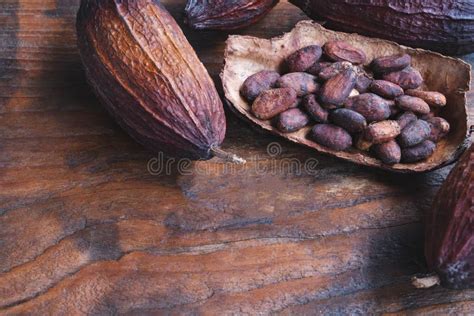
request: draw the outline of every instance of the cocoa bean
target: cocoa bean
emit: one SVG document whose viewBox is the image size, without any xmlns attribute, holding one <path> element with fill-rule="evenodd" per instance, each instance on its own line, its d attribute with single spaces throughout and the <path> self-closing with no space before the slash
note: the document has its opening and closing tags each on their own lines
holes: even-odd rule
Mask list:
<svg viewBox="0 0 474 316">
<path fill-rule="evenodd" d="M 421 143 L 412 147 L 403 148 L 402 151 L 401 161 L 407 163 L 411 163 L 420 161 L 425 159 L 431 156 L 434 152 L 436 148 L 436 144 L 429 140 L 426 140 Z"/>
<path fill-rule="evenodd" d="M 410 89 L 405 92 L 406 95 L 417 97 L 423 100 L 432 107 L 437 108 L 445 106 L 447 102 L 446 97 L 442 94 L 438 92 L 430 91 L 426 91 L 411 89 Z"/>
<path fill-rule="evenodd" d="M 410 124 L 414 122 L 418 119 L 416 115 L 412 112 L 408 111 L 406 112 L 404 112 L 397 117 L 397 121 L 402 130 L 407 126 Z"/>
<path fill-rule="evenodd" d="M 448 134 L 450 130 L 450 124 L 444 119 L 440 117 L 435 117 L 428 120 L 428 124 L 430 125 L 430 134 L 428 138 L 430 140 L 436 143 Z"/>
<path fill-rule="evenodd" d="M 372 123 L 368 126 L 364 133 L 365 140 L 366 139 L 374 144 L 378 144 L 390 141 L 399 135 L 401 131 L 400 127 L 396 121 L 392 120 L 383 121 Z"/>
<path fill-rule="evenodd" d="M 293 108 L 281 113 L 278 118 L 277 127 L 280 131 L 285 133 L 289 133 L 297 131 L 305 126 L 309 123 L 309 119 L 308 115 L 304 113 L 304 112 L 297 108 Z"/>
<path fill-rule="evenodd" d="M 355 88 L 358 92 L 362 93 L 366 93 L 369 89 L 370 85 L 372 84 L 373 78 L 370 77 L 370 76 L 363 72 L 359 72 L 357 76 Z"/>
<path fill-rule="evenodd" d="M 374 145 L 371 149 L 376 157 L 382 161 L 383 163 L 392 165 L 393 164 L 399 163 L 401 159 L 401 149 L 395 140 L 390 140 L 390 141 L 383 143 Z"/>
<path fill-rule="evenodd" d="M 366 118 L 367 122 L 380 121 L 384 120 L 390 117 L 391 113 L 389 106 L 386 101 L 382 98 L 374 94 L 370 93 L 365 93 L 358 96 L 353 97 L 345 102 L 345 107 L 361 114 Z"/>
<path fill-rule="evenodd" d="M 304 72 L 318 61 L 322 54 L 322 50 L 320 46 L 316 45 L 310 45 L 312 46 L 307 46 L 300 49 L 288 56 L 286 60 L 286 64 L 288 68 L 289 72 Z"/>
<path fill-rule="evenodd" d="M 320 99 L 323 104 L 330 104 L 338 106 L 341 106 L 351 93 L 355 85 L 356 75 L 355 71 L 349 68 L 338 74 L 327 81 L 322 87 L 320 95 Z"/>
<path fill-rule="evenodd" d="M 353 67 L 351 63 L 347 62 L 335 62 L 321 70 L 319 73 L 318 77 L 322 82 L 326 81 L 345 70 Z"/>
<path fill-rule="evenodd" d="M 297 98 L 296 101 L 288 108 L 298 108 L 302 102 L 302 98 Z"/>
<path fill-rule="evenodd" d="M 294 73 L 289 73 L 282 76 L 277 80 L 276 86 L 282 88 L 291 88 L 296 91 L 298 98 L 308 94 L 314 93 L 318 91 L 320 87 L 315 76 L 302 72 L 296 72 Z"/>
<path fill-rule="evenodd" d="M 426 121 L 422 120 L 417 120 L 404 128 L 398 137 L 397 140 L 399 144 L 402 148 L 409 147 L 416 145 L 422 142 L 427 139 L 430 135 L 430 130 L 431 130 L 429 125 Z"/>
<path fill-rule="evenodd" d="M 410 66 L 411 62 L 411 57 L 407 54 L 400 54 L 396 55 L 393 55 L 381 57 L 376 58 L 372 61 L 371 66 L 375 73 L 380 73 L 380 74 L 400 71 L 406 68 L 406 67 Z"/>
<path fill-rule="evenodd" d="M 373 144 L 373 143 L 365 139 L 364 134 L 365 133 L 360 133 L 356 135 L 355 136 L 355 147 L 360 150 L 365 151 L 369 150 Z"/>
<path fill-rule="evenodd" d="M 264 70 L 259 72 L 252 75 L 245 80 L 241 88 L 240 93 L 247 101 L 252 102 L 257 98 L 259 94 L 265 91 L 275 87 L 277 81 L 280 77 L 280 74 L 274 71 Z"/>
<path fill-rule="evenodd" d="M 403 110 L 410 111 L 421 114 L 427 114 L 430 112 L 430 108 L 428 104 L 423 100 L 419 98 L 405 95 L 404 95 L 397 98 L 396 101 L 397 106 Z"/>
<path fill-rule="evenodd" d="M 389 99 L 393 99 L 404 94 L 404 90 L 399 86 L 398 85 L 388 81 L 382 80 L 374 80 L 371 85 L 370 87 L 370 91 L 382 97 Z"/>
<path fill-rule="evenodd" d="M 319 75 L 321 71 L 327 67 L 331 66 L 334 63 L 330 62 L 316 62 L 305 71 L 306 72 L 312 75 L 317 76 Z"/>
<path fill-rule="evenodd" d="M 302 105 L 303 107 L 310 116 L 312 118 L 318 123 L 326 123 L 328 120 L 328 111 L 325 109 L 317 102 L 316 97 L 314 94 L 309 94 L 304 97 L 302 101 Z"/>
<path fill-rule="evenodd" d="M 389 100 L 385 99 L 385 101 L 388 105 L 390 109 L 390 117 L 394 117 L 395 116 L 402 111 L 401 110 L 398 106 L 397 106 L 395 101 L 393 100 Z"/>
<path fill-rule="evenodd" d="M 336 61 L 347 61 L 353 64 L 364 64 L 367 60 L 365 53 L 361 50 L 353 46 L 346 42 L 342 41 L 328 41 L 324 46 L 324 52 L 331 60 Z"/>
<path fill-rule="evenodd" d="M 335 125 L 329 124 L 317 124 L 312 128 L 310 136 L 316 142 L 322 145 L 334 150 L 341 151 L 348 149 L 352 144 L 352 140 L 351 136 L 347 131 L 342 128 Z"/>
<path fill-rule="evenodd" d="M 288 88 L 277 88 L 262 92 L 257 98 L 254 102 L 252 106 L 252 111 L 256 117 L 263 120 L 267 120 L 287 110 L 290 106 L 296 102 L 297 96 L 295 90 Z"/>
<path fill-rule="evenodd" d="M 415 89 L 419 87 L 423 83 L 423 79 L 419 71 L 411 67 L 408 67 L 400 71 L 388 73 L 382 76 L 382 79 L 389 81 L 398 85 L 404 89 L 404 90 L 409 89 Z"/>
<path fill-rule="evenodd" d="M 344 108 L 340 108 L 342 109 L 337 109 L 331 112 L 329 116 L 329 120 L 334 124 L 339 126 L 343 128 L 350 133 L 356 133 L 361 132 L 367 127 L 367 123 L 365 118 L 360 114 L 354 111 Z"/>
</svg>

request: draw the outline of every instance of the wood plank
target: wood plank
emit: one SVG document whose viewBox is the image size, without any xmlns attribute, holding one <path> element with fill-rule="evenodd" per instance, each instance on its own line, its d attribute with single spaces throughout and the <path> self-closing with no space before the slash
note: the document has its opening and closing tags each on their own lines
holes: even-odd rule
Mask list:
<svg viewBox="0 0 474 316">
<path fill-rule="evenodd" d="M 247 166 L 229 166 L 216 159 L 206 162 L 192 162 L 186 169 L 171 160 L 162 162 L 172 166 L 160 174 L 149 173 L 161 156 L 146 151 L 124 134 L 102 108 L 86 85 L 75 43 L 74 19 L 79 0 L 3 0 L 0 6 L 0 196 L 0 315 L 45 313 L 90 314 L 224 313 L 341 314 L 350 313 L 373 314 L 385 313 L 454 314 L 473 311 L 474 291 L 451 291 L 438 287 L 427 290 L 416 290 L 409 285 L 410 276 L 425 272 L 422 247 L 422 216 L 451 167 L 422 175 L 396 175 L 355 166 L 257 132 L 228 112 L 229 131 L 223 147 L 249 159 Z M 220 89 L 219 76 L 226 33 L 197 32 L 183 28 Z M 297 21 L 306 18 L 299 9 L 283 0 L 263 21 L 238 33 L 270 37 L 289 31 Z M 165 0 L 164 4 L 179 20 L 185 1 Z M 472 91 L 470 97 L 471 123 L 474 119 Z M 269 143 L 279 154 L 268 154 Z M 312 163 L 312 168 L 300 168 L 305 163 Z M 465 56 L 466 60 L 474 63 L 474 56 Z"/>
</svg>

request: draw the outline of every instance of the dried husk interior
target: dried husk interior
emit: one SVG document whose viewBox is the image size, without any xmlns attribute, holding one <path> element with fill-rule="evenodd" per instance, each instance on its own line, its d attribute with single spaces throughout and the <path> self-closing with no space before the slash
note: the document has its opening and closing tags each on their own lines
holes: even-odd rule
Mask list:
<svg viewBox="0 0 474 316">
<path fill-rule="evenodd" d="M 363 165 L 385 169 L 397 172 L 422 172 L 437 168 L 456 160 L 468 144 L 468 118 L 466 106 L 466 94 L 470 86 L 470 65 L 459 59 L 448 57 L 430 51 L 409 48 L 392 42 L 353 34 L 331 31 L 312 21 L 303 21 L 298 23 L 292 31 L 274 39 L 263 39 L 247 36 L 230 36 L 226 43 L 225 56 L 225 65 L 221 75 L 225 96 L 231 109 L 238 115 L 266 130 L 294 142 L 308 146 L 315 149 L 319 152 L 325 153 Z M 376 57 L 402 53 L 406 53 L 412 56 L 412 65 L 421 72 L 425 80 L 423 89 L 437 91 L 446 95 L 448 102 L 438 115 L 446 119 L 451 125 L 451 130 L 447 137 L 440 141 L 434 154 L 428 159 L 418 163 L 386 165 L 366 152 L 353 148 L 345 152 L 335 151 L 311 141 L 307 136 L 312 126 L 306 127 L 296 132 L 287 134 L 279 132 L 269 121 L 260 120 L 252 115 L 250 105 L 241 97 L 239 90 L 242 84 L 247 77 L 261 70 L 275 70 L 280 71 L 285 58 L 294 51 L 305 46 L 315 44 L 322 45 L 330 40 L 343 40 L 361 49 L 366 53 L 369 62 Z"/>
</svg>

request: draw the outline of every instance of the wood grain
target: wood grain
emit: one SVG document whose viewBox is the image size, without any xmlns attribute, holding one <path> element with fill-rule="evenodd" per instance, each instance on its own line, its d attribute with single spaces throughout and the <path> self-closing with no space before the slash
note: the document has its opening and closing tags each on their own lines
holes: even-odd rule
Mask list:
<svg viewBox="0 0 474 316">
<path fill-rule="evenodd" d="M 216 159 L 207 162 L 165 161 L 170 167 L 159 175 L 150 173 L 147 166 L 158 167 L 159 153 L 146 152 L 119 129 L 94 97 L 86 84 L 76 48 L 74 22 L 79 0 L 3 0 L 0 4 L 0 194 L 0 315 L 35 314 L 230 314 L 280 313 L 285 314 L 466 314 L 474 310 L 474 290 L 452 291 L 438 287 L 427 290 L 416 290 L 410 286 L 410 276 L 424 272 L 422 218 L 436 191 L 449 171 L 449 167 L 427 174 L 404 176 L 366 169 L 317 154 L 312 151 L 255 131 L 228 112 L 228 133 L 224 146 L 250 161 L 246 166 L 229 166 Z M 270 37 L 289 31 L 295 23 L 306 17 L 297 9 L 283 0 L 263 21 L 238 33 Z M 226 33 L 198 32 L 183 28 L 219 87 L 218 77 Z M 166 0 L 164 4 L 180 21 L 185 1 Z M 278 152 L 271 155 L 266 150 L 271 143 Z M 312 168 L 300 168 L 301 164 L 310 161 Z M 474 118 L 471 104 L 471 123 Z"/>
</svg>

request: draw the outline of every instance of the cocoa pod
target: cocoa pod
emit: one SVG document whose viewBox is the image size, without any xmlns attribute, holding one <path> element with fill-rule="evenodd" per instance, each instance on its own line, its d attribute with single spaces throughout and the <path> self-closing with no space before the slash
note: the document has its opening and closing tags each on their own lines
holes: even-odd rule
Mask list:
<svg viewBox="0 0 474 316">
<path fill-rule="evenodd" d="M 404 90 L 399 86 L 391 82 L 383 80 L 374 80 L 371 85 L 370 87 L 370 91 L 382 97 L 389 99 L 393 99 L 404 94 Z"/>
<path fill-rule="evenodd" d="M 312 75 L 317 76 L 319 75 L 321 71 L 327 67 L 331 66 L 334 63 L 330 62 L 316 62 L 305 71 L 306 72 Z"/>
<path fill-rule="evenodd" d="M 281 132 L 288 133 L 294 132 L 306 126 L 309 122 L 309 117 L 303 112 L 299 108 L 294 108 L 286 111 L 280 114 L 278 118 L 277 127 Z"/>
<path fill-rule="evenodd" d="M 185 8 L 185 23 L 194 29 L 199 30 L 230 30 L 239 29 L 255 23 L 266 15 L 278 2 L 278 0 L 189 0 Z"/>
<path fill-rule="evenodd" d="M 474 208 L 473 204 L 474 190 L 474 146 L 471 146 L 461 157 L 458 163 L 451 171 L 435 197 L 432 207 L 428 210 L 425 223 L 425 254 L 429 269 L 438 275 L 442 286 L 453 289 L 463 289 L 474 288 L 474 248 L 472 244 L 474 237 Z"/>
<path fill-rule="evenodd" d="M 450 124 L 444 119 L 440 117 L 435 117 L 433 118 L 432 118 L 427 121 L 430 126 L 430 134 L 428 138 L 428 139 L 436 143 L 437 142 L 439 141 L 449 133 L 450 129 Z"/>
<path fill-rule="evenodd" d="M 263 70 L 247 78 L 244 82 L 240 90 L 241 94 L 247 101 L 252 102 L 257 98 L 259 94 L 265 91 L 275 87 L 277 81 L 280 77 L 280 74 L 274 71 Z"/>
<path fill-rule="evenodd" d="M 286 60 L 286 64 L 289 72 L 303 72 L 315 64 L 320 58 L 322 54 L 322 50 L 320 46 L 316 45 L 310 45 L 312 46 L 307 46 L 300 49 L 288 56 Z"/>
<path fill-rule="evenodd" d="M 318 123 L 326 123 L 328 120 L 328 111 L 325 109 L 317 102 L 316 97 L 314 94 L 309 94 L 304 97 L 302 101 L 302 105 L 303 107 L 310 116 L 314 120 Z"/>
<path fill-rule="evenodd" d="M 397 117 L 397 121 L 402 131 L 406 126 L 414 122 L 418 119 L 416 115 L 412 112 L 409 111 L 405 112 L 404 112 Z"/>
<path fill-rule="evenodd" d="M 369 125 L 365 131 L 364 134 L 365 139 L 369 141 L 374 144 L 378 144 L 387 142 L 393 139 L 399 135 L 401 131 L 400 127 L 396 121 L 392 120 L 386 120 L 382 121 L 369 124 Z"/>
<path fill-rule="evenodd" d="M 338 151 L 342 151 L 348 149 L 352 144 L 352 140 L 351 136 L 347 131 L 342 128 L 335 125 L 329 124 L 317 124 L 312 128 L 310 136 L 313 140 L 322 145 L 334 150 Z"/>
<path fill-rule="evenodd" d="M 421 86 L 423 82 L 423 79 L 419 71 L 411 67 L 408 67 L 400 71 L 388 73 L 382 76 L 383 80 L 389 81 L 398 85 L 405 90 L 410 89 L 415 89 Z"/>
<path fill-rule="evenodd" d="M 324 25 L 328 28 L 349 33 L 357 33 L 369 36 L 373 38 L 383 38 L 413 47 L 418 47 L 453 55 L 463 55 L 474 51 L 474 7 L 471 0 L 414 1 L 379 1 L 371 0 L 359 1 L 337 0 L 289 0 L 303 10 L 308 16 L 317 21 L 325 21 Z"/>
<path fill-rule="evenodd" d="M 411 89 L 405 91 L 406 95 L 417 97 L 423 100 L 429 105 L 435 108 L 437 108 L 445 106 L 447 102 L 446 97 L 442 94 L 438 92 L 430 91 L 426 91 Z"/>
<path fill-rule="evenodd" d="M 349 102 L 346 102 L 344 106 L 347 108 L 357 112 L 361 114 L 366 118 L 367 122 L 380 121 L 384 120 L 390 117 L 391 113 L 389 106 L 386 101 L 382 98 L 374 94 L 370 93 L 366 93 L 350 98 Z"/>
<path fill-rule="evenodd" d="M 353 64 L 364 64 L 367 60 L 365 53 L 361 50 L 355 47 L 344 41 L 328 41 L 324 46 L 324 51 L 326 55 L 330 59 L 334 61 L 347 61 Z"/>
<path fill-rule="evenodd" d="M 257 98 L 252 105 L 252 111 L 255 116 L 260 119 L 264 120 L 268 120 L 285 111 L 296 102 L 297 96 L 295 90 L 288 88 L 277 88 L 262 92 Z"/>
<path fill-rule="evenodd" d="M 406 95 L 404 95 L 397 98 L 396 101 L 397 106 L 403 110 L 410 111 L 421 114 L 427 114 L 431 111 L 429 106 L 426 102 L 419 98 Z"/>
<path fill-rule="evenodd" d="M 338 74 L 327 81 L 323 86 L 320 93 L 320 101 L 324 104 L 329 104 L 338 106 L 342 106 L 344 102 L 350 95 L 355 85 L 356 79 L 356 74 L 354 70 L 349 68 Z"/>
<path fill-rule="evenodd" d="M 421 143 L 412 147 L 403 148 L 402 151 L 401 161 L 407 163 L 413 163 L 418 161 L 423 160 L 431 156 L 434 152 L 436 148 L 436 144 L 428 140 L 426 140 Z"/>
<path fill-rule="evenodd" d="M 420 143 L 429 138 L 431 131 L 430 125 L 426 121 L 422 120 L 417 120 L 404 128 L 398 137 L 397 140 L 399 144 L 402 148 L 409 147 L 416 145 Z"/>
<path fill-rule="evenodd" d="M 297 72 L 293 73 L 289 73 L 282 76 L 277 80 L 276 86 L 282 88 L 291 88 L 296 91 L 298 97 L 301 97 L 305 95 L 314 93 L 318 91 L 320 87 L 315 76 L 302 72 Z"/>
<path fill-rule="evenodd" d="M 340 73 L 345 70 L 353 67 L 354 66 L 350 63 L 345 61 L 341 62 L 336 62 L 322 69 L 319 73 L 318 78 L 322 81 L 326 81 Z"/>
<path fill-rule="evenodd" d="M 391 140 L 384 143 L 372 145 L 371 149 L 376 157 L 386 164 L 392 165 L 400 162 L 401 158 L 401 149 L 395 140 Z"/>
<path fill-rule="evenodd" d="M 361 132 L 367 127 L 367 123 L 364 117 L 360 114 L 354 111 L 344 108 L 340 108 L 342 109 L 337 109 L 331 112 L 329 116 L 329 120 L 334 124 L 343 128 L 350 133 L 356 133 Z"/>
<path fill-rule="evenodd" d="M 162 151 L 171 156 L 188 157 L 194 159 L 210 159 L 225 137 L 226 125 L 223 106 L 212 80 L 172 16 L 156 1 L 144 0 L 118 0 L 102 1 L 82 0 L 77 17 L 77 30 L 79 51 L 88 81 L 98 97 L 122 127 L 136 140 L 154 152 Z"/>
<path fill-rule="evenodd" d="M 411 57 L 407 54 L 398 54 L 394 55 L 379 57 L 374 59 L 371 64 L 372 69 L 377 73 L 382 74 L 400 71 L 411 65 Z"/>
</svg>

